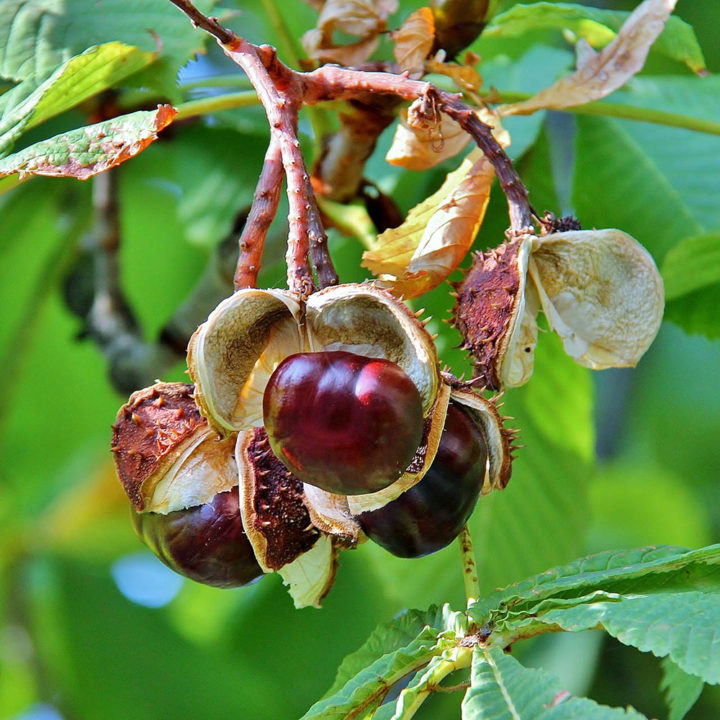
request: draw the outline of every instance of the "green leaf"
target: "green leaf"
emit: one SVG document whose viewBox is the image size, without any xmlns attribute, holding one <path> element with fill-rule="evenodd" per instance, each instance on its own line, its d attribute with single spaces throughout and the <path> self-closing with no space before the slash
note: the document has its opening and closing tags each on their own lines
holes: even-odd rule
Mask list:
<svg viewBox="0 0 720 720">
<path fill-rule="evenodd" d="M 395 705 L 395 711 L 390 720 L 408 720 L 413 717 L 427 695 L 432 692 L 429 688 L 432 684 L 437 684 L 438 673 L 444 677 L 449 673 L 444 668 L 449 662 L 440 656 L 434 656 L 424 669 L 418 671 L 409 683 L 401 692 Z"/>
<path fill-rule="evenodd" d="M 689 237 L 682 240 L 669 250 L 662 264 L 662 273 L 665 286 L 666 299 L 673 299 L 720 281 L 720 231 L 709 234 Z"/>
<path fill-rule="evenodd" d="M 170 105 L 160 105 L 156 111 L 140 111 L 88 126 L 42 141 L 0 160 L 0 177 L 18 173 L 22 175 L 39 175 L 59 177 L 73 177 L 83 180 L 116 166 L 135 156 L 156 139 L 158 132 L 171 123 L 176 111 Z"/>
<path fill-rule="evenodd" d="M 714 166 L 714 159 L 720 151 L 720 138 L 680 129 L 614 119 L 581 117 L 577 124 L 574 200 L 577 212 L 584 226 L 619 227 L 630 233 L 652 252 L 657 261 L 662 261 L 667 251 L 682 239 L 720 226 L 720 209 L 716 201 L 720 186 L 720 179 Z M 652 223 L 647 220 L 652 211 Z"/>
<path fill-rule="evenodd" d="M 428 627 L 439 632 L 447 628 L 451 618 L 454 614 L 447 605 L 440 607 L 433 607 L 425 611 L 409 610 L 393 620 L 377 626 L 362 646 L 356 651 L 345 657 L 338 669 L 335 681 L 325 696 L 333 695 L 343 687 L 347 682 L 373 662 L 384 655 L 406 646 Z"/>
<path fill-rule="evenodd" d="M 406 675 L 424 665 L 451 645 L 452 641 L 441 637 L 436 629 L 426 627 L 408 644 L 383 655 L 350 678 L 337 692 L 315 703 L 301 720 L 341 720 L 364 717 L 371 708 L 377 708 L 393 684 Z"/>
<path fill-rule="evenodd" d="M 688 76 L 636 76 L 630 80 L 624 88 L 616 91 L 606 99 L 599 102 L 656 110 L 663 115 L 670 114 L 703 120 L 712 123 L 715 128 L 720 124 L 720 75 L 709 75 L 703 78 Z"/>
<path fill-rule="evenodd" d="M 706 592 L 720 590 L 720 544 L 696 550 L 685 550 L 673 547 L 656 547 L 598 553 L 550 570 L 493 593 L 470 608 L 470 615 L 481 625 L 497 612 L 516 616 L 529 614 L 542 602 L 549 599 L 582 599 L 597 592 L 625 594 L 702 591 Z"/>
<path fill-rule="evenodd" d="M 668 655 L 683 670 L 713 684 L 720 684 L 720 593 L 688 592 L 662 592 L 655 595 L 620 597 L 608 602 L 599 602 L 579 605 L 571 608 L 551 610 L 538 616 L 538 620 L 571 631 L 590 629 L 599 625 L 623 643 L 660 657 Z"/>
<path fill-rule="evenodd" d="M 665 657 L 662 662 L 663 676 L 660 687 L 664 692 L 669 711 L 668 720 L 682 720 L 695 703 L 700 695 L 704 686 L 702 679 L 696 676 L 686 673 L 675 663 L 669 657 Z"/>
<path fill-rule="evenodd" d="M 638 719 L 644 717 L 632 709 L 624 710 L 599 705 L 590 700 L 570 697 L 557 678 L 542 670 L 524 668 L 518 661 L 498 648 L 476 648 L 473 656 L 471 686 L 464 697 L 462 705 L 462 720 L 619 720 L 624 717 Z"/>
<path fill-rule="evenodd" d="M 25 97 L 19 92 L 24 86 L 19 86 L 13 91 L 12 104 L 6 104 L 0 123 L 0 152 L 6 152 L 14 142 L 23 132 L 105 90 L 129 75 L 146 66 L 154 59 L 154 54 L 116 41 L 90 48 L 83 53 L 67 61 L 44 82 Z"/>
<path fill-rule="evenodd" d="M 571 30 L 575 35 L 585 38 L 593 47 L 603 47 L 610 42 L 630 14 L 629 12 L 613 11 L 567 3 L 540 2 L 530 5 L 519 4 L 494 17 L 484 34 L 493 37 L 512 37 L 540 29 Z M 666 56 L 685 64 L 696 73 L 705 70 L 705 61 L 693 29 L 689 24 L 673 16 L 668 21 L 662 33 L 652 47 L 652 51 Z"/>
<path fill-rule="evenodd" d="M 714 158 L 720 155 L 720 138 L 692 131 L 638 122 L 585 117 L 578 119 L 574 184 L 574 201 L 577 213 L 585 226 L 620 227 L 630 233 L 651 251 L 658 262 L 662 263 L 667 252 L 684 238 L 703 235 L 720 228 L 720 206 L 716 200 L 720 190 L 720 176 L 716 171 Z M 720 298 L 720 287 L 713 285 L 669 302 L 666 308 L 666 317 L 682 326 L 686 331 L 702 333 L 710 337 L 720 336 L 720 319 L 713 309 Z M 647 221 L 651 210 L 652 222 Z"/>
<path fill-rule="evenodd" d="M 117 41 L 158 54 L 167 64 L 172 85 L 168 89 L 174 88 L 176 71 L 196 52 L 200 51 L 208 36 L 194 28 L 185 16 L 170 4 L 151 0 L 104 0 L 100 4 L 94 0 L 65 0 L 61 3 L 56 0 L 5 0 L 3 6 L 4 16 L 13 20 L 0 23 L 0 75 L 16 81 L 33 80 L 36 84 L 44 80 L 62 63 L 92 46 Z M 213 6 L 213 0 L 195 2 L 198 8 L 207 13 Z"/>
<path fill-rule="evenodd" d="M 665 318 L 679 325 L 686 333 L 703 335 L 712 340 L 720 339 L 720 314 L 716 311 L 720 304 L 720 284 L 714 284 L 671 301 L 666 304 L 665 313 Z"/>
</svg>

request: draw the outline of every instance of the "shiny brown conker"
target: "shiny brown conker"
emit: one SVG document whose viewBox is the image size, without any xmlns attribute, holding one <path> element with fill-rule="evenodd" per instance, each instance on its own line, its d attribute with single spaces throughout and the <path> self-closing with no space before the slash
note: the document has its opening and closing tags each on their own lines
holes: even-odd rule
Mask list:
<svg viewBox="0 0 720 720">
<path fill-rule="evenodd" d="M 226 588 L 247 585 L 263 574 L 243 528 L 239 507 L 238 487 L 216 494 L 212 501 L 195 507 L 163 514 L 150 512 L 140 513 L 133 511 L 133 523 L 139 536 L 161 561 L 177 573 L 201 583 L 217 587 Z"/>
<path fill-rule="evenodd" d="M 396 556 L 410 558 L 428 555 L 448 545 L 459 533 L 475 507 L 486 471 L 487 449 L 484 435 L 462 408 L 450 403 L 437 453 L 428 471 L 419 482 L 382 508 L 360 514 L 357 519 L 366 535 Z"/>
<path fill-rule="evenodd" d="M 387 360 L 367 357 L 343 351 L 294 354 L 285 359 L 272 374 L 264 394 L 264 422 L 272 450 L 291 472 L 304 482 L 334 493 L 349 495 L 369 493 L 383 489 L 399 478 L 412 459 L 422 439 L 423 415 L 421 396 L 415 384 L 398 365 Z"/>
</svg>

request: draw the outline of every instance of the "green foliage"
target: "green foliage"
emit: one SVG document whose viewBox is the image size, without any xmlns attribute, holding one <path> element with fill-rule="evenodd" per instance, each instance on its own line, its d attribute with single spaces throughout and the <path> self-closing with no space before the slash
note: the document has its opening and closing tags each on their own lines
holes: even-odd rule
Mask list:
<svg viewBox="0 0 720 720">
<path fill-rule="evenodd" d="M 702 678 L 686 673 L 667 656 L 662 662 L 663 676 L 661 687 L 665 692 L 669 711 L 668 720 L 682 720 L 698 699 L 703 687 Z"/>
<path fill-rule="evenodd" d="M 112 42 L 101 46 L 93 47 L 66 62 L 45 81 L 26 95 L 21 90 L 30 89 L 26 86 L 20 85 L 4 97 L 2 120 L 0 124 L 0 151 L 6 152 L 23 132 L 105 90 L 150 63 L 153 58 L 152 54 L 118 42 Z"/>
<path fill-rule="evenodd" d="M 603 720 L 638 719 L 642 716 L 631 710 L 614 709 L 601 706 L 589 700 L 568 697 L 558 680 L 544 671 L 526 669 L 513 658 L 497 648 L 476 649 L 473 656 L 471 686 L 463 701 L 463 720 L 541 720 Z"/>
<path fill-rule="evenodd" d="M 121 594 L 110 573 L 116 559 L 139 551 L 108 456 L 109 426 L 122 399 L 110 386 L 104 357 L 93 344 L 77 339 L 85 331 L 79 308 L 92 297 L 92 182 L 10 176 L 0 181 L 0 305 L 0 365 L 6 388 L 0 412 L 0 716 L 18 718 L 37 702 L 51 702 L 67 718 L 249 717 L 402 720 L 497 720 L 637 718 L 649 715 L 630 686 L 621 688 L 615 708 L 566 693 L 569 679 L 528 667 L 535 636 L 544 635 L 546 656 L 565 652 L 553 635 L 595 628 L 633 649 L 662 658 L 662 688 L 670 720 L 703 720 L 720 715 L 719 681 L 720 547 L 618 549 L 653 542 L 702 546 L 720 537 L 717 491 L 717 347 L 707 340 L 720 338 L 720 88 L 715 47 L 704 47 L 711 73 L 702 78 L 704 36 L 720 22 L 720 9 L 712 4 L 685 9 L 682 4 L 651 50 L 647 69 L 607 98 L 563 112 L 503 119 L 513 139 L 510 150 L 537 211 L 574 212 L 586 227 L 620 227 L 648 248 L 663 272 L 669 325 L 635 371 L 606 373 L 594 387 L 590 372 L 572 362 L 553 333 L 541 332 L 531 383 L 504 395 L 502 410 L 522 432 L 509 488 L 482 498 L 471 520 L 482 595 L 465 613 L 459 550 L 454 545 L 417 561 L 394 558 L 370 543 L 342 554 L 337 583 L 321 611 L 294 611 L 275 576 L 252 587 L 226 593 L 187 582 L 166 608 L 146 609 Z M 252 200 L 270 132 L 261 108 L 247 106 L 247 80 L 175 7 L 159 0 L 7 0 L 0 29 L 0 173 L 32 172 L 34 163 L 100 169 L 115 164 L 111 150 L 141 144 L 156 131 L 157 104 L 173 102 L 184 118 L 119 170 L 122 287 L 146 341 L 153 342 L 213 261 L 211 255 Z M 543 2 L 505 5 L 471 47 L 481 55 L 482 96 L 509 102 L 528 97 L 573 70 L 573 38 L 583 37 L 597 50 L 609 44 L 636 3 L 614 3 L 619 9 Z M 281 59 L 298 68 L 300 37 L 318 17 L 306 3 L 237 1 L 216 9 L 223 23 L 255 42 L 275 43 Z M 407 211 L 440 185 L 454 160 L 422 174 L 388 167 L 381 158 L 393 135 L 391 126 L 365 169 L 368 177 Z M 442 360 L 459 375 L 470 368 L 455 330 L 443 322 L 453 302 L 446 284 L 416 302 L 428 310 Z M 318 129 L 334 126 L 345 107 L 322 105 L 300 116 L 300 138 L 309 161 L 322 153 Z M 358 242 L 331 232 L 330 249 L 343 281 L 363 281 Z M 263 261 L 263 281 L 283 283 L 286 227 L 281 216 L 273 226 Z M 495 190 L 476 247 L 497 246 L 507 226 L 507 205 Z M 365 223 L 354 235 L 368 234 L 367 213 L 333 205 L 333 214 Z M 392 30 L 423 3 L 402 1 L 387 25 Z M 564 661 L 609 677 L 609 669 L 580 656 Z M 162 379 L 185 379 L 183 363 Z M 384 37 L 375 59 L 384 59 L 390 40 Z M 206 47 L 209 54 L 176 77 Z M 430 79 L 449 88 L 449 78 L 434 74 Z M 207 13 L 216 3 L 197 3 Z"/>
<path fill-rule="evenodd" d="M 588 7 L 567 3 L 538 2 L 530 5 L 519 4 L 494 17 L 486 32 L 489 37 L 512 37 L 544 29 L 570 31 L 583 38 L 594 47 L 603 47 L 613 39 L 630 13 Z M 652 47 L 652 52 L 659 53 L 685 64 L 696 73 L 706 69 L 703 54 L 691 26 L 676 17 L 672 17 L 659 37 Z"/>
</svg>

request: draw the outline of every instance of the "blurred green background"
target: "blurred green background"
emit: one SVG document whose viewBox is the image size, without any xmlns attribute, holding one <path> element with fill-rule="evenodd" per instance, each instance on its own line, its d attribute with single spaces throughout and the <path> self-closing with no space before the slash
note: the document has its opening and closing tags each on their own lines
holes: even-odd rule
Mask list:
<svg viewBox="0 0 720 720">
<path fill-rule="evenodd" d="M 129 525 L 128 504 L 114 475 L 109 449 L 110 426 L 125 397 L 111 388 L 103 355 L 79 334 L 83 325 L 68 309 L 67 294 L 78 293 L 91 213 L 91 183 L 34 178 L 0 196 L 0 348 L 5 394 L 0 406 L 0 717 L 27 720 L 114 718 L 297 718 L 329 687 L 341 658 L 359 646 L 375 625 L 408 608 L 444 602 L 463 603 L 459 551 L 454 545 L 426 559 L 401 562 L 369 544 L 343 555 L 336 583 L 321 610 L 296 610 L 276 575 L 240 590 L 216 590 L 178 579 L 143 549 Z M 490 589 L 591 551 L 651 544 L 705 545 L 720 540 L 720 449 L 720 348 L 717 315 L 718 287 L 699 297 L 667 307 L 676 324 L 664 323 L 657 340 L 636 369 L 589 373 L 570 362 L 551 333 L 542 334 L 531 384 L 507 393 L 505 410 L 521 430 L 521 450 L 509 488 L 483 500 L 471 521 L 485 589 Z M 683 237 L 720 229 L 720 137 L 682 129 L 572 114 L 544 113 L 507 122 L 514 139 L 512 150 L 536 208 L 576 212 L 586 227 L 622 227 L 643 242 L 661 263 L 665 251 Z M 214 247 L 229 230 L 235 213 L 250 200 L 268 138 L 263 115 L 255 106 L 181 124 L 120 170 L 123 286 L 148 338 L 153 338 L 191 290 Z M 650 717 L 665 717 L 658 661 L 593 633 L 542 638 L 514 650 L 524 662 L 557 671 L 569 689 L 611 705 L 631 704 Z M 487 59 L 480 67 L 486 83 L 501 90 L 533 92 L 572 65 L 571 48 L 558 33 L 540 38 L 478 41 L 473 48 Z M 407 173 L 383 164 L 391 131 L 369 164 L 368 175 L 406 211 L 438 186 L 453 161 L 426 173 Z M 676 13 L 694 26 L 711 71 L 720 71 L 720 4 L 682 1 Z M 468 367 L 454 330 L 446 323 L 450 302 L 447 284 L 424 298 L 443 360 L 459 373 Z M 228 24 L 255 42 L 282 43 L 264 7 L 242 1 Z M 343 281 L 364 280 L 359 242 L 332 233 L 331 250 Z M 504 200 L 496 188 L 477 247 L 496 246 L 508 222 Z M 261 280 L 267 286 L 284 282 L 282 221 L 274 227 Z M 184 83 L 235 69 L 211 48 L 206 56 L 181 71 Z M 289 0 L 286 21 L 295 38 L 315 23 L 315 12 L 297 0 Z M 418 718 L 458 718 L 460 696 L 433 697 Z M 703 720 L 720 717 L 720 691 L 708 687 L 688 717 Z M 22 139 L 25 144 L 87 121 L 75 110 Z M 688 70 L 651 57 L 645 77 L 673 75 L 692 82 Z M 421 2 L 401 2 L 396 24 Z M 597 8 L 631 9 L 636 3 L 596 3 Z M 182 363 L 161 379 L 184 379 Z M 712 115 L 718 106 L 716 97 L 701 110 Z"/>
</svg>

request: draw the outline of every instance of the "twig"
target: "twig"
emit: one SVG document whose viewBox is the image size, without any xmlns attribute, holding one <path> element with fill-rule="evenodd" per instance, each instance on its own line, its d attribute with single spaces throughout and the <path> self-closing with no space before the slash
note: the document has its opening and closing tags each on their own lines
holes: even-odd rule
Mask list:
<svg viewBox="0 0 720 720">
<path fill-rule="evenodd" d="M 480 598 L 480 592 L 479 579 L 474 554 L 472 539 L 466 524 L 458 537 L 460 545 L 462 557 L 462 567 L 467 606 L 468 608 Z"/>
<path fill-rule="evenodd" d="M 532 229 L 534 213 L 529 203 L 528 192 L 507 155 L 492 134 L 491 127 L 481 121 L 474 112 L 460 101 L 446 93 L 437 93 L 443 111 L 460 125 L 473 138 L 493 167 L 508 201 L 511 231 L 520 234 Z"/>
<path fill-rule="evenodd" d="M 303 263 L 305 239 L 301 232 L 304 228 L 316 233 L 315 219 L 321 230 L 316 204 L 296 135 L 297 112 L 301 104 L 309 105 L 332 100 L 362 100 L 370 95 L 387 95 L 410 101 L 417 100 L 446 113 L 460 124 L 473 138 L 493 166 L 508 200 L 511 233 L 519 234 L 531 227 L 534 213 L 528 201 L 528 193 L 505 152 L 492 135 L 492 128 L 484 123 L 455 95 L 438 90 L 429 83 L 410 79 L 405 73 L 400 75 L 329 66 L 323 66 L 309 73 L 295 72 L 279 61 L 274 50 L 268 46 L 255 46 L 219 26 L 216 20 L 204 17 L 188 0 L 170 0 L 187 14 L 195 24 L 211 32 L 218 40 L 227 55 L 245 70 L 265 109 L 272 132 L 278 135 L 281 147 L 283 162 L 288 179 L 288 195 L 290 199 L 290 231 L 288 255 L 288 281 L 291 288 L 312 291 Z M 324 284 L 325 266 L 331 267 L 323 231 L 309 238 L 309 245 L 313 250 L 313 259 L 320 284 Z"/>
<path fill-rule="evenodd" d="M 245 223 L 239 241 L 239 254 L 234 279 L 234 290 L 246 287 L 256 287 L 267 232 L 277 212 L 283 176 L 283 169 L 280 146 L 275 135 L 273 135 L 266 153 L 262 170 L 256 189 L 252 206 Z"/>
<path fill-rule="evenodd" d="M 237 234 L 247 215 L 246 209 L 239 213 L 232 233 L 218 245 L 195 287 L 161 330 L 157 342 L 144 341 L 141 330 L 121 287 L 118 255 L 121 239 L 117 193 L 118 170 L 111 170 L 93 178 L 93 199 L 95 219 L 91 240 L 93 300 L 85 318 L 86 326 L 85 335 L 91 338 L 108 360 L 110 380 L 119 392 L 128 393 L 150 384 L 183 359 L 190 336 L 215 306 L 232 292 L 232 278 L 235 267 Z"/>
<path fill-rule="evenodd" d="M 218 23 L 216 18 L 208 17 L 202 13 L 190 2 L 186 0 L 169 0 L 185 13 L 190 19 L 195 27 L 199 27 L 216 37 L 220 43 L 229 43 L 236 37 L 234 33 L 225 29 Z"/>
<path fill-rule="evenodd" d="M 289 207 L 289 229 L 287 259 L 289 288 L 306 298 L 315 288 L 308 260 L 308 253 L 312 250 L 319 282 L 323 286 L 338 282 L 326 249 L 326 239 L 308 174 L 297 137 L 298 92 L 293 71 L 283 66 L 283 90 L 282 94 L 266 69 L 277 62 L 274 51 L 266 46 L 257 47 L 237 37 L 231 43 L 223 45 L 224 52 L 244 70 L 254 87 L 265 109 L 273 136 L 279 147 L 287 180 L 287 191 Z"/>
<path fill-rule="evenodd" d="M 366 163 L 375 148 L 380 134 L 395 120 L 398 101 L 395 97 L 384 96 L 372 98 L 372 102 L 351 101 L 351 112 L 339 114 L 340 128 L 330 136 L 329 141 L 325 144 L 323 153 L 313 169 L 313 175 L 316 181 L 320 183 L 322 196 L 332 201 L 343 203 L 350 201 L 357 196 L 363 184 L 363 175 Z"/>
</svg>

